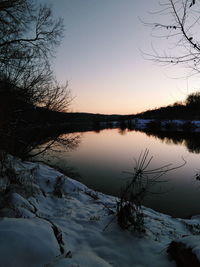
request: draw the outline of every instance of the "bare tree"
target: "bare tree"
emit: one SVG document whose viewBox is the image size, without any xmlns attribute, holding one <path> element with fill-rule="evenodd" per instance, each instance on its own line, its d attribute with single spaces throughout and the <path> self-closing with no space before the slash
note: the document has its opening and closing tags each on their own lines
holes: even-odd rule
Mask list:
<svg viewBox="0 0 200 267">
<path fill-rule="evenodd" d="M 1 1 L 0 4 L 0 46 L 1 50 L 0 53 L 2 57 L 4 55 L 4 59 L 11 60 L 22 58 L 28 58 L 32 59 L 33 57 L 41 60 L 42 55 L 42 59 L 47 58 L 55 52 L 54 48 L 59 44 L 62 37 L 63 31 L 63 23 L 62 19 L 54 20 L 53 17 L 51 8 L 44 5 L 36 6 L 35 1 L 31 0 L 16 0 L 8 1 Z M 8 51 L 8 56 L 2 52 Z M 4 62 L 3 57 L 1 61 Z"/>
<path fill-rule="evenodd" d="M 10 87 L 12 89 L 11 93 L 27 103 L 58 111 L 62 111 L 67 109 L 72 99 L 66 85 L 59 85 L 54 76 L 50 65 L 51 59 L 55 54 L 55 49 L 57 45 L 59 45 L 63 35 L 63 23 L 62 19 L 55 20 L 52 13 L 52 9 L 44 5 L 37 6 L 34 0 L 1 0 L 0 3 L 0 81 L 2 82 L 10 83 Z"/>
<path fill-rule="evenodd" d="M 159 16 L 159 21 L 152 23 L 146 23 L 146 25 L 151 26 L 153 30 L 153 36 L 155 37 L 167 39 L 168 43 L 167 42 L 166 47 L 171 41 L 172 46 L 167 48 L 163 51 L 159 51 L 155 48 L 153 53 L 147 55 L 150 59 L 160 63 L 164 63 L 176 65 L 176 64 L 183 65 L 192 69 L 194 73 L 200 73 L 200 38 L 198 34 L 200 26 L 200 2 L 193 0 L 165 0 L 160 3 L 160 8 L 157 12 L 153 12 L 153 16 Z"/>
<path fill-rule="evenodd" d="M 20 155 L 24 154 L 35 148 L 37 144 L 41 144 L 42 140 L 53 139 L 53 143 L 59 139 L 59 135 L 63 129 L 55 129 L 48 124 L 48 119 L 55 113 L 48 113 L 48 110 L 53 111 L 65 111 L 69 108 L 72 98 L 66 84 L 62 85 L 58 83 L 51 68 L 52 59 L 55 55 L 56 49 L 62 39 L 64 27 L 62 19 L 54 19 L 52 12 L 52 8 L 46 5 L 37 5 L 36 0 L 0 0 L 0 134 L 1 138 L 0 143 L 0 147 L 10 153 Z"/>
</svg>

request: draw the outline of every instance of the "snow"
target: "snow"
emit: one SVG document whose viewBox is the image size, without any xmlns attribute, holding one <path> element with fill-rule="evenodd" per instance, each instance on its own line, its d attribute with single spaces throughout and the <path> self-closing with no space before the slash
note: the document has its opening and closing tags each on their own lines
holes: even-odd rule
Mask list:
<svg viewBox="0 0 200 267">
<path fill-rule="evenodd" d="M 47 222 L 40 220 L 35 219 L 33 220 L 20 218 L 16 219 L 3 218 L 0 222 L 0 230 L 1 266 L 9 266 L 14 267 L 19 266 L 23 267 L 29 266 L 31 267 L 44 265 L 48 261 L 52 259 L 52 256 L 56 256 L 58 249 L 58 245 L 56 241 L 52 231 Z"/>
<path fill-rule="evenodd" d="M 131 121 L 135 124 L 136 129 L 141 129 L 141 130 L 146 128 L 146 125 L 150 122 L 154 120 L 148 119 L 137 119 L 137 118 Z"/>
<path fill-rule="evenodd" d="M 0 222 L 0 266 L 5 267 L 25 267 L 29 266 L 34 267 L 49 267 L 53 266 L 60 267 L 68 266 L 97 267 L 118 266 L 128 267 L 132 266 L 139 267 L 171 267 L 176 266 L 175 262 L 169 259 L 166 251 L 168 246 L 172 240 L 182 240 L 190 246 L 200 259 L 200 239 L 197 235 L 200 231 L 200 216 L 195 216 L 188 220 L 173 218 L 167 215 L 159 213 L 149 208 L 143 207 L 144 216 L 145 232 L 141 234 L 123 230 L 118 225 L 115 213 L 116 201 L 116 197 L 105 195 L 101 193 L 94 192 L 81 183 L 67 177 L 50 167 L 40 163 L 23 162 L 18 159 L 14 159 L 13 167 L 16 171 L 23 188 L 23 183 L 29 186 L 28 194 L 16 189 L 10 193 L 10 202 L 7 208 L 4 209 Z M 60 191 L 54 189 L 60 187 Z M 59 192 L 58 196 L 54 191 Z"/>
<path fill-rule="evenodd" d="M 164 131 L 166 129 L 163 127 L 169 123 L 176 125 L 177 129 L 175 130 L 179 131 L 183 131 L 180 126 L 184 125 L 184 123 L 188 123 L 189 122 L 196 127 L 195 128 L 190 130 L 194 132 L 199 132 L 200 130 L 200 121 L 198 120 L 165 120 L 160 120 L 162 128 L 160 129 Z M 133 119 L 132 122 L 135 126 L 135 128 L 139 130 L 143 130 L 146 129 L 148 123 L 152 121 L 157 121 L 154 119 L 143 119 L 135 118 L 137 119 Z"/>
</svg>

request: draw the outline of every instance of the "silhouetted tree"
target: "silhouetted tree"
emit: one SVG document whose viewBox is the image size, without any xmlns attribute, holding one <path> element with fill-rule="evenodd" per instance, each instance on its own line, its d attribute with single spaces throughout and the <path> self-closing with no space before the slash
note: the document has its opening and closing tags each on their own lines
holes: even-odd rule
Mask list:
<svg viewBox="0 0 200 267">
<path fill-rule="evenodd" d="M 200 92 L 197 92 L 193 93 L 187 96 L 186 101 L 185 100 L 186 105 L 192 108 L 196 108 L 200 109 Z"/>
<path fill-rule="evenodd" d="M 0 83 L 6 83 L 9 92 L 15 95 L 20 95 L 20 99 L 29 104 L 46 107 L 46 108 L 59 111 L 66 108 L 71 100 L 69 92 L 66 90 L 67 84 L 63 86 L 58 84 L 51 69 L 50 62 L 55 53 L 55 48 L 59 44 L 63 34 L 63 24 L 62 19 L 54 20 L 51 8 L 45 5 L 38 6 L 34 0 L 6 0 L 0 2 Z"/>
<path fill-rule="evenodd" d="M 1 135 L 0 145 L 5 145 L 8 143 L 10 153 L 18 153 L 20 147 L 24 146 L 23 150 L 29 150 L 42 140 L 45 139 L 45 133 L 49 136 L 47 125 L 42 125 L 47 121 L 40 119 L 44 113 L 43 110 L 60 111 L 67 110 L 72 99 L 70 93 L 67 89 L 67 84 L 63 85 L 59 84 L 56 79 L 51 68 L 52 57 L 54 57 L 56 48 L 59 45 L 63 35 L 64 28 L 62 19 L 54 19 L 51 8 L 46 5 L 38 5 L 36 0 L 0 0 L 0 137 Z M 51 136 L 54 134 L 52 130 Z M 38 116 L 40 121 L 38 123 Z"/>
<path fill-rule="evenodd" d="M 173 64 L 180 64 L 185 65 L 192 68 L 195 73 L 199 73 L 200 69 L 200 38 L 198 32 L 199 32 L 200 8 L 200 2 L 193 0 L 165 0 L 160 3 L 160 11 L 154 13 L 155 16 L 159 14 L 159 21 L 155 23 L 147 23 L 147 25 L 152 27 L 154 31 L 154 35 L 161 38 L 165 38 L 175 44 L 173 48 L 167 49 L 163 52 L 156 50 L 154 54 L 149 55 L 151 59 L 157 62 Z"/>
</svg>

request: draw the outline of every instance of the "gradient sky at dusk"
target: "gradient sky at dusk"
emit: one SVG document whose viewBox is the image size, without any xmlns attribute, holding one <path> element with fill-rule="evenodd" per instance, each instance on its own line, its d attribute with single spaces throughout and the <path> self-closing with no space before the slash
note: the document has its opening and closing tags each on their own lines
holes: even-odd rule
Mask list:
<svg viewBox="0 0 200 267">
<path fill-rule="evenodd" d="M 177 101 L 185 99 L 186 95 L 198 89 L 198 80 L 192 76 L 189 80 L 183 79 L 176 79 L 186 75 L 184 71 L 170 67 L 163 67 L 145 59 L 140 50 L 147 52 L 151 52 L 151 43 L 165 47 L 164 43 L 151 37 L 151 29 L 142 24 L 139 18 L 146 21 L 154 21 L 154 16 L 149 14 L 149 11 L 154 11 L 158 9 L 158 0 L 70 0 L 46 0 L 47 3 L 52 3 L 55 16 L 59 16 L 64 18 L 65 30 L 65 36 L 60 47 L 58 49 L 57 56 L 53 64 L 56 74 L 58 80 L 62 82 L 68 80 L 69 86 L 75 99 L 72 106 L 72 111 L 111 114 L 131 114 L 143 111 L 148 109 L 170 104 Z"/>
</svg>

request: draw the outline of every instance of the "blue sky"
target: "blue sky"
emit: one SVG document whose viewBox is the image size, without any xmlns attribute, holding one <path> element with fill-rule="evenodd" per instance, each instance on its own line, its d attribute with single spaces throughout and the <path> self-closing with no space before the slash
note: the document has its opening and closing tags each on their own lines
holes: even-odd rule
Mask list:
<svg viewBox="0 0 200 267">
<path fill-rule="evenodd" d="M 72 111 L 79 111 L 81 112 L 130 114 L 140 112 L 148 109 L 166 105 L 185 98 L 187 94 L 197 89 L 198 83 L 193 77 L 188 80 L 178 78 L 186 76 L 184 70 L 167 67 L 163 67 L 145 59 L 141 51 L 150 52 L 152 43 L 162 49 L 165 43 L 151 37 L 151 29 L 145 26 L 141 23 L 140 18 L 146 21 L 153 21 L 154 17 L 148 12 L 157 10 L 158 6 L 158 0 L 70 0 L 50 0 L 46 3 L 52 3 L 55 16 L 59 16 L 64 18 L 65 30 L 65 36 L 60 47 L 58 47 L 57 56 L 53 64 L 57 78 L 61 82 L 68 81 L 70 90 L 75 97 L 72 107 Z"/>
</svg>

